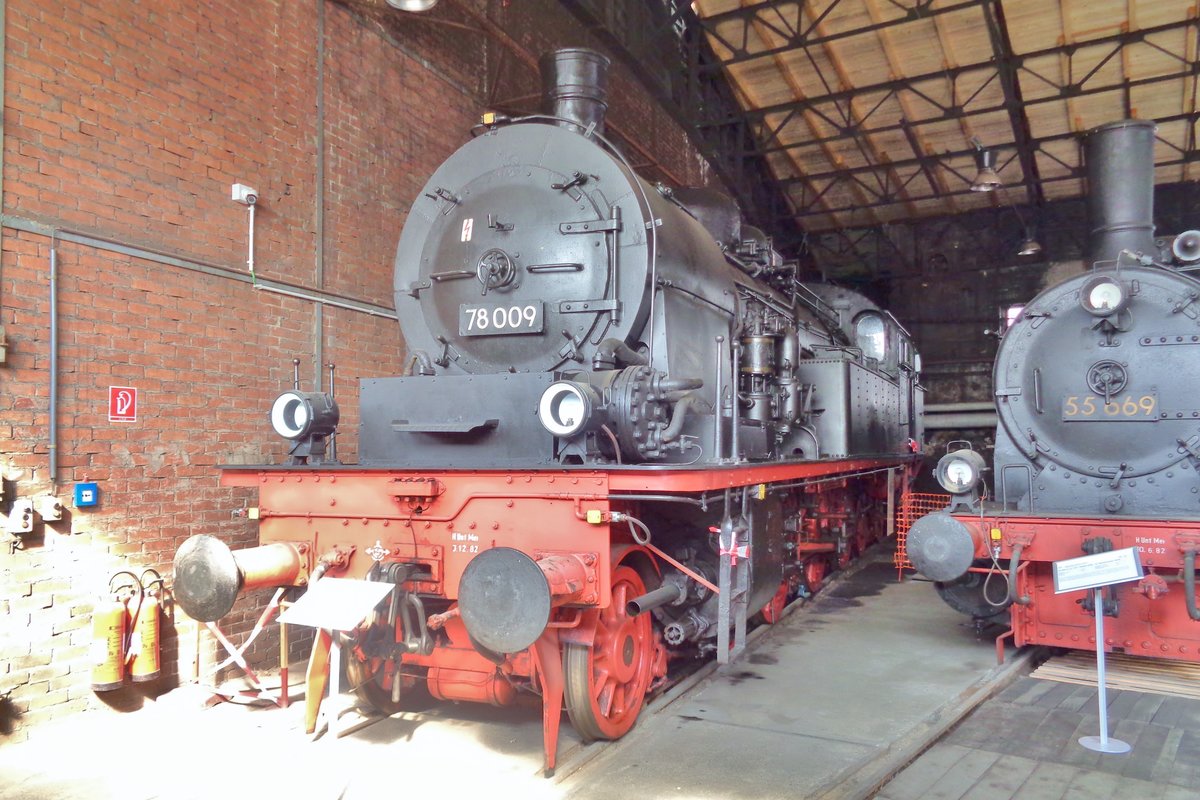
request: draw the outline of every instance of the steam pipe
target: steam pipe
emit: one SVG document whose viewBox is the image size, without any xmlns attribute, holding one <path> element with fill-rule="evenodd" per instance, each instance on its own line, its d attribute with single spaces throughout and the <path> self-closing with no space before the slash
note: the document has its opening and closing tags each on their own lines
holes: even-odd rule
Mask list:
<svg viewBox="0 0 1200 800">
<path fill-rule="evenodd" d="M 680 398 L 674 405 L 670 422 L 663 432 L 661 436 L 663 442 L 671 442 L 677 439 L 682 430 L 689 408 L 695 407 L 699 400 L 694 395 L 688 394 Z"/>
<path fill-rule="evenodd" d="M 661 381 L 658 388 L 662 391 L 667 393 L 692 391 L 703 387 L 703 379 L 699 378 L 678 378 L 672 379 L 668 378 Z"/>
<path fill-rule="evenodd" d="M 636 616 L 663 606 L 670 605 L 678 602 L 686 596 L 686 590 L 678 584 L 672 583 L 667 583 L 654 590 L 628 601 L 626 605 L 626 611 L 631 616 Z"/>
<path fill-rule="evenodd" d="M 1017 580 L 1023 546 L 1018 544 L 1013 546 L 1010 561 L 1009 590 L 1009 602 L 1024 606 L 1030 604 L 1031 600 L 1030 596 L 1017 596 Z"/>
<path fill-rule="evenodd" d="M 1155 124 L 1147 120 L 1123 120 L 1094 128 L 1087 136 L 1085 142 L 1085 158 L 1088 184 L 1087 203 L 1091 232 L 1088 255 L 1092 262 L 1115 261 L 1122 249 L 1145 254 L 1156 251 L 1153 239 L 1154 140 Z"/>
<path fill-rule="evenodd" d="M 434 367 L 430 355 L 426 352 L 422 350 L 416 350 L 411 355 L 409 367 L 407 373 L 410 376 L 416 375 L 427 376 L 431 376 L 435 374 Z"/>
<path fill-rule="evenodd" d="M 646 358 L 632 349 L 621 340 L 614 338 L 607 338 L 599 344 L 593 357 L 593 369 L 613 369 L 617 363 L 639 366 L 648 364 Z"/>
<path fill-rule="evenodd" d="M 741 353 L 741 345 L 738 339 L 731 338 L 732 365 L 731 375 L 731 460 L 735 463 L 740 462 L 740 396 L 738 381 L 740 375 Z"/>
<path fill-rule="evenodd" d="M 1196 596 L 1196 580 L 1195 576 L 1196 562 L 1196 550 L 1184 550 L 1184 570 L 1183 577 L 1186 608 L 1190 619 L 1194 621 L 1200 621 L 1200 611 L 1197 607 Z"/>
<path fill-rule="evenodd" d="M 716 346 L 716 367 L 715 374 L 716 384 L 715 388 L 716 392 L 714 410 L 715 433 L 714 438 L 714 457 L 719 462 L 724 461 L 723 422 L 722 396 L 723 392 L 723 372 L 724 358 L 722 345 L 724 341 L 724 337 L 718 334 L 715 338 Z"/>
</svg>

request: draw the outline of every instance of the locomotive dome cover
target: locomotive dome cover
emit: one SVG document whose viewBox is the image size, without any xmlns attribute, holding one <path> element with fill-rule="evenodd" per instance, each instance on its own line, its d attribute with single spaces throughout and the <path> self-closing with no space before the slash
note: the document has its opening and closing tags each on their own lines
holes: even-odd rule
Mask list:
<svg viewBox="0 0 1200 800">
<path fill-rule="evenodd" d="M 1079 475 L 1112 480 L 1117 475 L 1130 478 L 1156 473 L 1184 460 L 1189 453 L 1185 444 L 1200 433 L 1200 402 L 1191 379 L 1200 338 L 1200 306 L 1195 302 L 1200 286 L 1194 279 L 1171 270 L 1153 267 L 1135 267 L 1085 273 L 1047 290 L 1030 302 L 1001 342 L 995 366 L 994 381 L 999 418 L 1012 441 L 1032 459 L 1038 452 L 1059 466 Z M 1107 318 L 1099 318 L 1083 308 L 1081 296 L 1099 275 L 1114 278 L 1128 293 L 1128 306 Z"/>
<path fill-rule="evenodd" d="M 644 185 L 598 145 L 577 133 L 547 124 L 525 124 L 491 129 L 465 144 L 435 172 L 412 207 L 399 242 L 395 265 L 395 303 L 408 348 L 450 358 L 450 369 L 471 373 L 547 371 L 564 363 L 573 349 L 608 338 L 626 339 L 640 327 L 648 311 L 649 264 Z"/>
</svg>

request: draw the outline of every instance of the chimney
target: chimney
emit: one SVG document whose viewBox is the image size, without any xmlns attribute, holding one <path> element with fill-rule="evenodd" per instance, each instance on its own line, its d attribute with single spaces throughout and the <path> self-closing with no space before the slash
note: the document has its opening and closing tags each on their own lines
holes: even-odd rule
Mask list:
<svg viewBox="0 0 1200 800">
<path fill-rule="evenodd" d="M 1085 159 L 1088 183 L 1087 204 L 1091 231 L 1089 258 L 1091 262 L 1114 261 L 1122 250 L 1148 254 L 1157 253 L 1153 237 L 1154 143 L 1155 123 L 1145 120 L 1123 120 L 1098 127 L 1089 132 L 1085 141 Z"/>
<path fill-rule="evenodd" d="M 596 133 L 604 134 L 604 120 L 607 107 L 606 96 L 609 58 L 595 51 L 579 48 L 557 50 L 542 57 L 540 61 L 545 112 L 570 122 L 558 122 L 562 127 L 579 128 L 581 132 L 594 123 Z"/>
</svg>

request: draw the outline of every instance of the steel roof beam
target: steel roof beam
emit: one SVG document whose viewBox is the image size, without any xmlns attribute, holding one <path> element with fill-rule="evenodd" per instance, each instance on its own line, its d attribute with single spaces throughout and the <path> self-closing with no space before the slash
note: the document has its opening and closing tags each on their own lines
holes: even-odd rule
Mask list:
<svg viewBox="0 0 1200 800">
<path fill-rule="evenodd" d="M 957 116 L 941 115 L 868 128 L 860 128 L 853 132 L 811 140 L 800 141 L 783 146 L 765 147 L 743 153 L 744 156 L 763 156 L 787 150 L 835 142 L 850 138 L 902 131 L 906 125 L 914 128 L 960 118 L 970 118 L 1007 110 L 1010 106 L 1007 102 L 969 110 L 963 108 Z M 1109 92 L 1119 91 L 1200 76 L 1200 64 L 1190 65 L 1185 70 L 1165 75 L 1118 82 L 1101 86 L 1082 88 L 1071 85 L 1058 87 L 1055 93 L 1041 97 L 1022 101 L 1025 107 Z"/>
<path fill-rule="evenodd" d="M 744 23 L 743 34 L 755 19 L 761 19 L 767 13 L 776 21 L 780 19 L 779 2 L 765 2 L 698 19 L 700 24 L 708 34 L 731 50 L 736 55 L 720 63 L 706 66 L 704 70 L 713 70 L 786 53 L 797 48 L 815 46 L 894 27 L 915 21 L 997 2 L 997 0 L 965 0 L 949 5 L 933 7 L 933 0 L 917 0 L 912 6 L 907 8 L 904 16 L 844 31 L 816 36 L 811 35 L 817 26 L 815 22 L 802 31 L 792 30 L 784 43 L 779 46 L 752 53 L 744 47 L 730 42 L 717 32 L 717 26 L 723 23 L 736 20 Z M 822 16 L 840 1 L 835 0 Z M 893 0 L 892 5 L 901 5 Z"/>
<path fill-rule="evenodd" d="M 897 159 L 890 162 L 890 168 L 926 167 L 932 163 L 943 167 L 948 160 L 974 157 L 974 149 L 966 149 L 934 154 L 919 155 L 913 158 Z M 864 165 L 856 167 L 847 167 L 820 173 L 809 173 L 804 176 L 805 181 L 831 179 L 873 173 L 880 165 Z M 1030 139 L 1026 142 L 1031 152 L 1042 150 L 1045 144 L 1058 141 L 1078 139 L 1084 134 L 1071 132 Z M 1163 116 L 1154 121 L 1159 124 L 1166 124 L 1183 121 L 1195 123 L 1200 116 L 1200 112 Z M 987 148 L 999 152 L 1019 150 L 1019 146 L 1015 141 L 1002 143 L 989 143 Z M 782 187 L 789 187 L 798 181 L 793 178 L 783 178 L 775 182 Z M 1106 90 L 1114 90 L 1122 87 L 1123 83 L 1110 87 Z M 903 122 L 895 127 L 903 130 L 906 126 Z"/>
<path fill-rule="evenodd" d="M 1030 126 L 1024 111 L 1025 106 L 1013 63 L 1016 58 L 1007 30 L 1002 6 L 998 5 L 983 8 L 989 38 L 992 44 L 1004 98 L 1023 175 L 1028 200 L 1031 205 L 1040 206 L 1045 200 L 1038 174 L 1038 170 L 1031 141 Z"/>
<path fill-rule="evenodd" d="M 851 88 L 809 97 L 801 101 L 792 101 L 740 112 L 736 117 L 757 118 L 807 109 L 821 104 L 836 103 L 869 94 L 905 90 L 913 91 L 912 87 L 923 82 L 953 80 L 962 75 L 983 70 L 996 71 L 998 58 L 966 65 L 950 66 L 919 75 L 885 81 L 867 86 Z M 1200 18 L 1192 18 L 1181 21 L 1171 22 L 1134 31 L 1123 32 L 1072 44 L 1048 48 L 1010 57 L 1006 60 L 1012 70 L 1027 69 L 1025 63 L 1039 58 L 1064 54 L 1070 55 L 1081 49 L 1110 44 L 1127 45 L 1140 42 L 1148 36 L 1183 28 L 1200 26 Z M 710 118 L 697 121 L 699 127 L 727 124 L 731 118 Z M 961 115 L 962 109 L 951 107 L 938 120 L 954 119 Z M 1084 91 L 1079 82 L 1063 88 L 1072 92 L 1071 96 L 1077 96 Z"/>
<path fill-rule="evenodd" d="M 849 214 L 869 208 L 879 208 L 896 205 L 896 200 L 881 200 L 866 204 L 855 204 L 832 208 L 808 215 L 813 217 L 834 216 L 841 214 Z M 1200 161 L 1200 154 L 1193 151 L 1188 153 L 1181 157 L 1156 163 L 1155 167 L 1168 167 L 1179 166 Z M 966 196 L 975 194 L 968 189 L 951 192 L 924 196 L 913 196 L 909 198 L 913 202 L 918 202 L 926 200 L 941 200 L 948 196 Z M 1072 174 L 1040 179 L 1043 185 L 1065 181 L 1082 179 L 1084 174 L 1081 168 L 1077 168 Z M 823 233 L 842 227 L 838 225 L 834 228 L 826 228 L 812 229 L 811 233 Z"/>
</svg>

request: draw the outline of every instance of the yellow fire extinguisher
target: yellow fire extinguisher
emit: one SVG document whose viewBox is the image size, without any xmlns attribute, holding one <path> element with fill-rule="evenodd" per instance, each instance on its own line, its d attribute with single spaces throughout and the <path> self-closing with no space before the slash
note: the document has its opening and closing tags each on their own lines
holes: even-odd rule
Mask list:
<svg viewBox="0 0 1200 800">
<path fill-rule="evenodd" d="M 140 596 L 140 585 L 134 573 L 123 571 L 115 574 L 110 578 L 108 592 L 97 604 L 93 614 L 92 665 L 92 688 L 97 691 L 106 691 L 120 688 L 124 680 L 127 651 L 128 611 L 129 601 L 136 585 Z M 133 582 L 117 586 L 117 579 L 125 575 Z"/>
<path fill-rule="evenodd" d="M 139 581 L 140 602 L 131 619 L 128 654 L 127 656 L 131 680 L 136 683 L 153 681 L 161 675 L 160 654 L 160 598 L 164 583 L 162 576 L 155 569 L 145 569 Z M 147 575 L 154 576 L 147 582 Z"/>
</svg>

